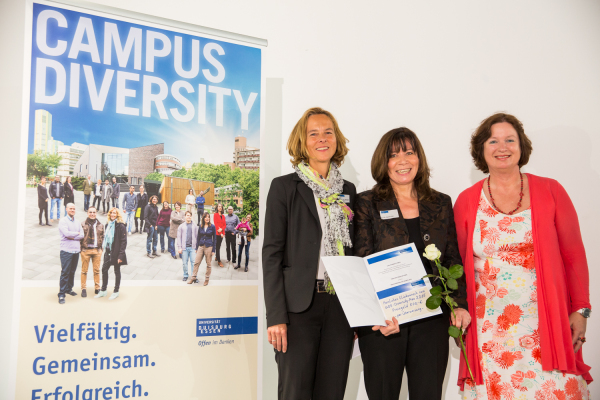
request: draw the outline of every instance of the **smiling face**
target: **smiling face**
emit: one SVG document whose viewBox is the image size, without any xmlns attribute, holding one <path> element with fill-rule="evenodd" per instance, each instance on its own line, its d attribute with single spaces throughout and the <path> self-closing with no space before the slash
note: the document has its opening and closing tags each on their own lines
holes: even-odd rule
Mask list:
<svg viewBox="0 0 600 400">
<path fill-rule="evenodd" d="M 155 196 L 153 196 L 152 200 L 152 204 L 155 205 L 157 204 L 158 200 L 159 199 Z"/>
<path fill-rule="evenodd" d="M 134 187 L 132 186 L 130 186 L 129 189 L 130 194 L 133 194 L 134 190 Z"/>
<path fill-rule="evenodd" d="M 96 208 L 92 206 L 88 209 L 87 214 L 89 219 L 94 220 L 96 219 L 96 215 L 97 213 Z"/>
<path fill-rule="evenodd" d="M 76 212 L 75 204 L 69 203 L 66 207 L 67 214 L 72 218 L 73 218 Z"/>
<path fill-rule="evenodd" d="M 521 156 L 521 152 L 518 134 L 512 125 L 506 121 L 492 125 L 490 138 L 485 142 L 483 151 L 485 160 L 491 173 L 509 169 L 518 168 L 519 161 Z"/>
<path fill-rule="evenodd" d="M 209 226 L 210 222 L 210 214 L 206 213 L 205 214 L 203 218 L 203 222 L 204 224 L 208 224 Z"/>
<path fill-rule="evenodd" d="M 307 137 L 306 144 L 310 166 L 316 169 L 315 165 L 322 164 L 328 164 L 335 153 L 336 149 L 336 138 L 333 123 L 329 117 L 323 114 L 316 114 L 309 117 L 307 124 Z"/>
<path fill-rule="evenodd" d="M 180 204 L 176 204 L 175 207 L 176 211 L 177 211 L 179 212 L 181 208 L 181 205 Z"/>
<path fill-rule="evenodd" d="M 110 211 L 109 215 L 110 221 L 114 221 L 117 218 L 118 214 L 118 213 L 116 209 L 114 209 Z"/>
<path fill-rule="evenodd" d="M 399 148 L 391 154 L 388 163 L 388 175 L 392 185 L 403 185 L 412 184 L 417 174 L 419 165 L 419 159 L 411 144 L 407 141 L 405 141 L 405 145 L 406 151 Z"/>
</svg>

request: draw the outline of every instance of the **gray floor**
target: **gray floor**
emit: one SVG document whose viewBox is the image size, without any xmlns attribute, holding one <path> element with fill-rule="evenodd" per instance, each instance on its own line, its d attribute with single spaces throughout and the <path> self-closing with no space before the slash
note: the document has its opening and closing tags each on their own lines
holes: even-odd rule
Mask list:
<svg viewBox="0 0 600 400">
<path fill-rule="evenodd" d="M 58 280 L 60 276 L 59 242 L 58 221 L 51 221 L 52 227 L 38 225 L 37 189 L 33 188 L 26 188 L 26 205 L 24 247 L 22 278 L 26 280 Z M 122 279 L 129 280 L 182 280 L 183 276 L 182 261 L 173 259 L 168 252 L 160 254 L 160 238 L 157 246 L 157 250 L 161 256 L 154 259 L 146 258 L 146 234 L 133 234 L 128 237 L 127 251 L 128 265 L 122 268 Z M 250 252 L 249 272 L 243 272 L 243 269 L 234 270 L 232 265 L 225 262 L 223 268 L 218 267 L 213 257 L 211 279 L 226 280 L 258 280 L 258 238 L 251 243 Z M 75 195 L 76 213 L 75 218 L 81 222 L 88 216 L 83 210 L 83 193 L 79 191 Z M 88 272 L 88 288 L 93 288 L 92 268 L 90 264 Z M 79 287 L 81 264 L 81 259 L 76 273 L 75 288 Z M 204 259 L 199 270 L 198 279 L 202 280 L 206 267 Z M 227 260 L 224 241 L 221 250 L 221 260 Z M 107 216 L 99 214 L 98 218 L 102 223 L 106 222 Z M 114 276 L 111 269 L 109 280 L 114 282 Z M 64 205 L 61 204 L 61 216 L 64 216 Z M 242 265 L 245 261 L 245 253 L 242 257 Z M 168 243 L 165 237 L 165 250 Z"/>
</svg>

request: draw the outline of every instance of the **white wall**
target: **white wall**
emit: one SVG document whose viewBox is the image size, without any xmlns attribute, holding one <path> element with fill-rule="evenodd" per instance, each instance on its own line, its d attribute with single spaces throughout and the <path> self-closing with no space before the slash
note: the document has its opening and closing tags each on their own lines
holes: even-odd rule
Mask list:
<svg viewBox="0 0 600 400">
<path fill-rule="evenodd" d="M 468 150 L 469 135 L 483 118 L 501 109 L 520 117 L 535 149 L 527 171 L 559 180 L 566 187 L 579 213 L 590 265 L 591 287 L 600 284 L 600 273 L 594 262 L 593 252 L 600 243 L 598 200 L 600 196 L 600 130 L 596 121 L 600 112 L 600 2 L 592 0 L 566 1 L 425 1 L 315 1 L 237 0 L 219 1 L 191 0 L 106 0 L 102 4 L 269 39 L 269 46 L 265 53 L 266 101 L 266 129 L 263 138 L 263 160 L 269 160 L 263 171 L 263 189 L 267 190 L 270 178 L 291 170 L 284 148 L 287 136 L 305 108 L 317 105 L 333 111 L 350 143 L 350 155 L 341 171 L 361 191 L 371 186 L 370 159 L 380 135 L 403 124 L 418 133 L 433 171 L 433 187 L 455 198 L 462 190 L 484 176 L 473 169 Z M 20 101 L 9 101 L 21 95 L 13 79 L 21 77 L 24 5 L 16 0 L 3 0 L 0 12 L 2 35 L 2 83 L 3 121 L 13 136 L 19 129 Z M 2 231 L 2 254 L 7 254 L 0 272 L 0 309 L 3 329 L 0 333 L 0 380 L 6 377 L 8 344 L 6 324 L 10 311 L 12 244 Z M 600 344 L 594 338 L 600 331 L 600 314 L 592 316 L 588 326 L 589 341 L 584 347 L 585 359 L 600 380 Z M 276 399 L 276 373 L 272 353 L 265 345 L 264 399 Z M 455 384 L 459 352 L 452 352 L 446 389 L 446 399 L 459 399 Z M 365 398 L 359 393 L 360 359 L 353 360 L 346 398 Z M 19 154 L 3 145 L 1 156 L 16 161 Z M 3 139 L 12 146 L 19 141 L 3 131 Z M 599 305 L 600 295 L 592 289 L 592 305 Z M 4 211 L 11 196 L 0 196 Z M 10 214 L 4 216 L 9 226 L 17 222 Z M 18 185 L 15 176 L 3 182 Z M 590 387 L 594 396 L 600 393 L 595 384 Z"/>
</svg>

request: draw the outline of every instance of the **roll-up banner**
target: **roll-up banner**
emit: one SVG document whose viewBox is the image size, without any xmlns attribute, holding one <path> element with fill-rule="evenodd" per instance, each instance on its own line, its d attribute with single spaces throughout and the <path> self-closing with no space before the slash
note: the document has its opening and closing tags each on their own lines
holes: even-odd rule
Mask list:
<svg viewBox="0 0 600 400">
<path fill-rule="evenodd" d="M 23 248 L 17 262 L 16 336 L 14 349 L 15 399 L 83 400 L 140 398 L 159 399 L 256 399 L 258 391 L 258 342 L 259 299 L 258 276 L 260 128 L 261 122 L 261 49 L 168 26 L 68 6 L 32 2 L 31 60 L 25 84 L 29 97 L 23 144 L 27 160 L 18 206 L 23 223 L 17 231 Z"/>
</svg>

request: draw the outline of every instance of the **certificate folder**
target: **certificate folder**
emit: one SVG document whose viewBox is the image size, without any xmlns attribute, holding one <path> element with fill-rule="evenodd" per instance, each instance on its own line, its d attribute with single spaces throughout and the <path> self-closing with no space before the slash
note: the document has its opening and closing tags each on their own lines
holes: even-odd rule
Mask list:
<svg viewBox="0 0 600 400">
<path fill-rule="evenodd" d="M 430 295 L 431 283 L 422 277 L 427 274 L 414 244 L 409 244 L 376 253 L 363 258 L 357 257 L 321 257 L 351 327 L 379 325 L 386 325 L 385 320 L 390 320 L 394 317 L 402 324 L 428 317 L 441 314 L 441 309 L 431 310 L 426 307 L 425 302 Z"/>
</svg>

